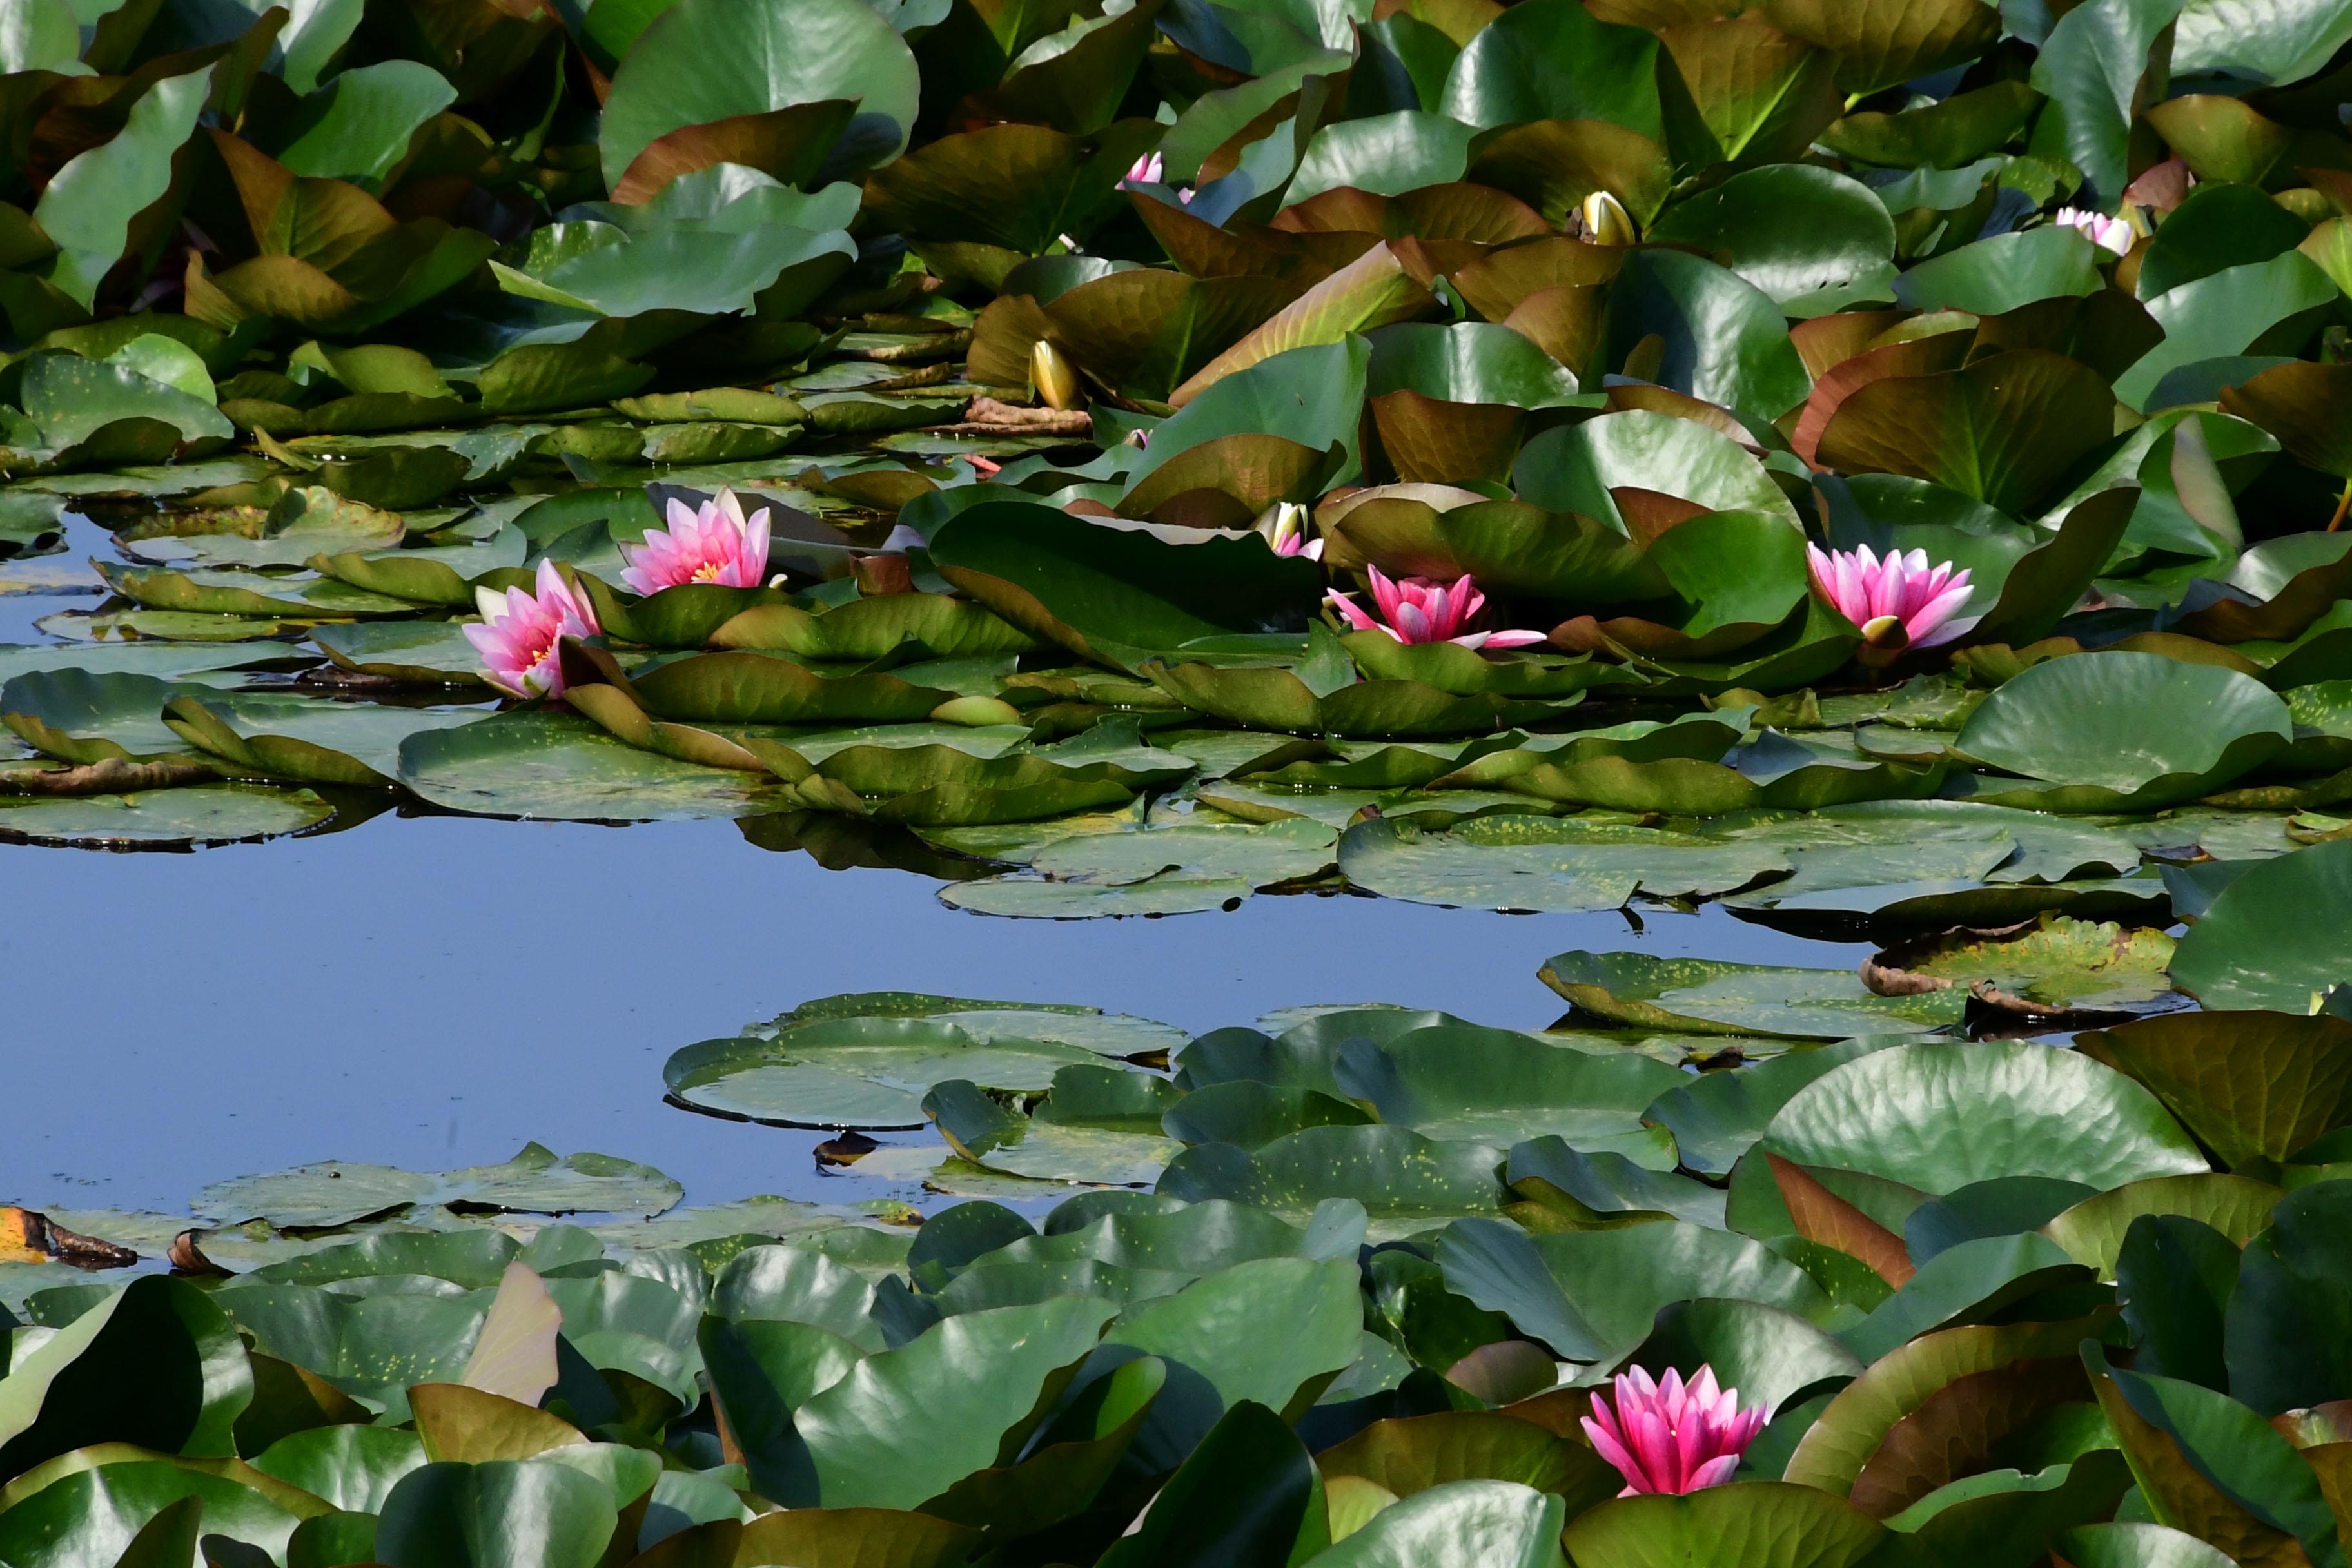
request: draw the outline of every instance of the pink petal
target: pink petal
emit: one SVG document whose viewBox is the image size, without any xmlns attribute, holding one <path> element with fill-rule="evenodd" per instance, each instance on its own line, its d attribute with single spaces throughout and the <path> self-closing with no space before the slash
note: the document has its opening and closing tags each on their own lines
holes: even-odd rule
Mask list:
<svg viewBox="0 0 2352 1568">
<path fill-rule="evenodd" d="M 1548 641 L 1547 634 L 1530 630 L 1506 630 L 1482 634 L 1485 647 L 1507 648 L 1538 645 Z"/>
<path fill-rule="evenodd" d="M 1735 1453 L 1709 1460 L 1692 1473 L 1679 1489 L 1685 1493 L 1707 1489 L 1729 1480 L 1736 1470 L 1740 1458 Z"/>
<path fill-rule="evenodd" d="M 1349 622 L 1352 629 L 1361 631 L 1383 629 L 1374 618 L 1359 606 L 1348 595 L 1333 590 L 1327 594 L 1326 602 L 1337 608 Z"/>
</svg>

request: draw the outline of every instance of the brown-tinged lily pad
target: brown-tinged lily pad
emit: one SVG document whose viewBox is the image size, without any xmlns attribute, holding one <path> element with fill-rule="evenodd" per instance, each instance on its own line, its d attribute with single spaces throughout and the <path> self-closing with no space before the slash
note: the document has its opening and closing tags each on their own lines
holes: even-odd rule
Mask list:
<svg viewBox="0 0 2352 1568">
<path fill-rule="evenodd" d="M 1988 933 L 1958 932 L 1925 939 L 1878 953 L 1863 963 L 1864 983 L 1882 996 L 1958 989 L 2000 1011 L 2040 1018 L 2078 1013 L 2136 1011 L 2160 1005 L 2173 994 L 2166 971 L 2175 944 L 2162 931 L 2083 921 L 2063 916 L 2045 916 L 2025 927 Z"/>
</svg>

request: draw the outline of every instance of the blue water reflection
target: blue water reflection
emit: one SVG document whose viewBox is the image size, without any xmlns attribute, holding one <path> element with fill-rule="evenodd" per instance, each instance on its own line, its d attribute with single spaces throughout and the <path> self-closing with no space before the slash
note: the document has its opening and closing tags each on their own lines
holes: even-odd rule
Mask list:
<svg viewBox="0 0 2352 1568">
<path fill-rule="evenodd" d="M 0 966 L 9 977 L 8 1130 L 0 1140 L 0 1202 L 177 1210 L 205 1182 L 331 1157 L 426 1169 L 499 1161 L 533 1138 L 562 1152 L 593 1149 L 658 1164 L 705 1203 L 770 1192 L 839 1201 L 871 1195 L 872 1184 L 817 1173 L 808 1152 L 816 1136 L 700 1117 L 663 1104 L 660 1068 L 669 1051 L 831 992 L 892 989 L 1098 1005 L 1202 1031 L 1293 1005 L 1376 999 L 1448 1009 L 1493 1025 L 1540 1026 L 1563 1010 L 1535 973 L 1551 953 L 1577 946 L 1762 962 L 1852 965 L 1864 949 L 1799 941 L 1723 915 L 1652 915 L 1638 935 L 1621 915 L 1513 917 L 1359 898 L 1256 898 L 1234 911 L 1154 920 L 1040 922 L 966 915 L 939 905 L 929 879 L 887 870 L 826 871 L 804 855 L 764 852 L 726 822 L 625 827 L 383 816 L 343 834 L 185 854 L 123 854 L 0 846 Z"/>
</svg>

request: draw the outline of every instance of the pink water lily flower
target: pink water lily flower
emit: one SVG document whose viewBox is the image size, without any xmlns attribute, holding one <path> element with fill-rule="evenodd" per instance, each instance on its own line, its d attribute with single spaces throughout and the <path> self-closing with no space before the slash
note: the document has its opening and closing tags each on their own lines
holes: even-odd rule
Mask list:
<svg viewBox="0 0 2352 1568">
<path fill-rule="evenodd" d="M 1467 575 L 1449 584 L 1417 577 L 1393 582 L 1375 566 L 1368 568 L 1373 597 L 1382 618 L 1376 619 L 1356 605 L 1349 595 L 1334 590 L 1327 597 L 1356 631 L 1381 630 L 1405 645 L 1451 641 L 1469 648 L 1510 648 L 1545 642 L 1543 633 L 1523 630 L 1468 632 L 1465 629 L 1484 607 L 1486 599 Z"/>
<path fill-rule="evenodd" d="M 2094 243 L 2118 256 L 2129 252 L 2136 237 L 2130 223 L 2124 218 L 2110 216 L 2094 210 L 2062 206 L 2055 215 L 2054 221 L 2060 225 L 2076 228 Z"/>
<path fill-rule="evenodd" d="M 485 677 L 495 688 L 520 698 L 561 696 L 564 687 L 560 660 L 560 642 L 565 636 L 586 637 L 601 630 L 593 606 L 563 580 L 551 561 L 542 560 L 538 569 L 534 594 L 512 587 L 501 595 L 487 588 L 476 588 L 477 601 L 484 622 L 460 628 L 486 663 Z"/>
<path fill-rule="evenodd" d="M 1162 154 L 1157 151 L 1135 161 L 1120 183 L 1122 188 L 1150 184 L 1160 184 L 1164 183 L 1165 165 Z M 1176 194 L 1181 203 L 1189 205 L 1194 194 L 1189 187 L 1176 187 Z"/>
<path fill-rule="evenodd" d="M 1591 1415 L 1580 1423 L 1594 1449 L 1627 1479 L 1620 1498 L 1649 1493 L 1684 1494 L 1726 1482 L 1769 1415 L 1764 1405 L 1739 1410 L 1738 1389 L 1718 1389 L 1711 1366 L 1704 1366 L 1686 1385 L 1676 1370 L 1669 1369 L 1662 1384 L 1638 1366 L 1616 1376 L 1614 1409 L 1605 1395 L 1593 1395 Z"/>
<path fill-rule="evenodd" d="M 667 587 L 700 583 L 742 587 L 757 587 L 766 581 L 770 538 L 770 511 L 764 507 L 746 520 L 741 504 L 730 489 L 724 489 L 696 510 L 673 498 L 667 506 L 668 529 L 650 531 L 639 545 L 619 547 L 628 568 L 621 574 L 623 584 L 639 595 L 649 595 Z"/>
<path fill-rule="evenodd" d="M 1859 656 L 1864 664 L 1885 664 L 1907 648 L 1935 647 L 1955 639 L 1975 625 L 1975 618 L 1953 618 L 1970 595 L 1970 573 L 1948 562 L 1930 566 L 1925 550 L 1890 551 L 1882 562 L 1866 544 L 1850 552 L 1824 552 L 1813 545 L 1807 548 L 1812 584 L 1824 599 L 1862 629 L 1864 643 Z"/>
<path fill-rule="evenodd" d="M 1278 501 L 1269 520 L 1260 525 L 1260 531 L 1276 555 L 1285 557 L 1298 556 L 1318 561 L 1322 558 L 1325 542 L 1319 538 L 1310 540 L 1307 535 L 1307 510 L 1302 504 Z"/>
</svg>

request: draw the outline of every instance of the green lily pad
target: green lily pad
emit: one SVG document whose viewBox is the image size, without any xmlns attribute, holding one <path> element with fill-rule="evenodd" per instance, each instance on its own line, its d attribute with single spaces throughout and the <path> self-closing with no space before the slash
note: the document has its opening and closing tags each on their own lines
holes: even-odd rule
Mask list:
<svg viewBox="0 0 2352 1568">
<path fill-rule="evenodd" d="M 0 797 L 0 833 L 31 842 L 72 847 L 171 847 L 257 841 L 320 826 L 334 816 L 334 807 L 306 790 L 280 790 L 237 784 L 219 784 L 116 795 L 73 797 Z"/>
<path fill-rule="evenodd" d="M 2284 702 L 2254 679 L 2218 667 L 2184 664 L 2151 654 L 2102 653 L 2038 664 L 1993 693 L 1972 715 L 1953 745 L 1962 754 L 2035 781 L 2039 786 L 2005 787 L 1979 781 L 1981 795 L 2031 808 L 2067 811 L 2144 810 L 2181 803 L 2242 774 L 2287 745 L 2293 731 Z"/>
<path fill-rule="evenodd" d="M 1624 1025 L 1704 1034 L 1749 1034 L 1821 1039 L 1933 1029 L 1957 1024 L 1964 1012 L 1965 995 L 1948 991 L 1891 998 L 1873 994 L 1853 972 L 1656 958 L 1643 954 L 1570 952 L 1548 960 L 1540 977 L 1582 1011 Z"/>
<path fill-rule="evenodd" d="M 1057 1068 L 1099 1061 L 1086 1047 L 1054 1038 L 1029 1039 L 1008 1034 L 975 1034 L 943 1016 L 851 1016 L 800 1022 L 768 1037 L 743 1037 L 702 1042 L 673 1053 L 663 1072 L 671 1094 L 688 1107 L 784 1125 L 912 1129 L 926 1125 L 922 1099 L 940 1083 L 962 1079 L 986 1089 L 1034 1093 L 1048 1089 Z"/>
<path fill-rule="evenodd" d="M 1799 1090 L 1772 1120 L 1759 1146 L 1805 1165 L 1870 1173 L 1937 1194 L 1997 1176 L 2042 1175 L 2082 1182 L 2102 1191 L 2144 1178 L 2210 1170 L 2194 1142 L 2146 1088 L 2087 1058 L 2019 1041 L 1968 1045 L 1909 1045 L 1857 1058 Z"/>
<path fill-rule="evenodd" d="M 1883 994 L 1958 987 L 2003 1010 L 2033 1015 L 2142 1009 L 2158 1003 L 2172 992 L 2166 970 L 2174 953 L 2175 942 L 2159 930 L 2129 930 L 2114 924 L 2046 916 L 2023 933 L 1984 938 L 1958 935 L 1933 938 L 1875 955 L 1864 971 L 1864 982 Z"/>
<path fill-rule="evenodd" d="M 788 797 L 776 785 L 755 775 L 681 763 L 634 749 L 575 715 L 539 711 L 502 715 L 457 728 L 415 734 L 401 743 L 398 777 L 404 786 L 434 804 L 480 814 L 571 820 L 663 820 L 745 816 L 782 808 Z"/>
<path fill-rule="evenodd" d="M 657 1215 L 676 1205 L 684 1193 L 680 1185 L 653 1168 L 594 1152 L 560 1156 L 533 1142 L 503 1164 L 421 1174 L 382 1166 L 331 1162 L 216 1184 L 197 1194 L 191 1205 L 198 1216 L 220 1225 L 259 1219 L 289 1228 L 328 1228 L 420 1205 L 548 1215 L 591 1211 Z"/>
<path fill-rule="evenodd" d="M 1516 910 L 1574 912 L 1620 908 L 1638 894 L 1674 899 L 1725 892 L 1790 868 L 1788 858 L 1768 846 L 1736 845 L 1651 828 L 1559 818 L 1497 816 L 1466 821 L 1438 834 L 1383 817 L 1349 826 L 1339 846 L 1339 865 L 1352 886 L 1419 902 Z"/>
</svg>

